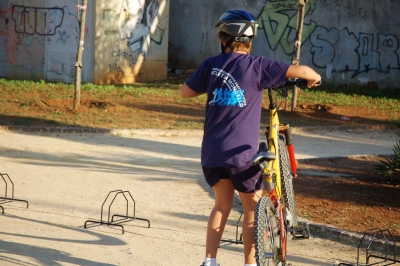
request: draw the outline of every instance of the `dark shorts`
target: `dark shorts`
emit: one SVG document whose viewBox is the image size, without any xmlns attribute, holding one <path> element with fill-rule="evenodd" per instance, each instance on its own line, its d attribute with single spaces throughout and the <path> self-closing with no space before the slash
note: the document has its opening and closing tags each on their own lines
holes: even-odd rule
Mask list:
<svg viewBox="0 0 400 266">
<path fill-rule="evenodd" d="M 263 184 L 259 165 L 247 165 L 245 166 L 230 168 L 218 167 L 212 168 L 203 166 L 203 172 L 207 183 L 212 187 L 221 179 L 230 179 L 232 182 L 235 189 L 240 192 L 246 193 L 250 193 L 259 190 L 263 189 Z"/>
</svg>

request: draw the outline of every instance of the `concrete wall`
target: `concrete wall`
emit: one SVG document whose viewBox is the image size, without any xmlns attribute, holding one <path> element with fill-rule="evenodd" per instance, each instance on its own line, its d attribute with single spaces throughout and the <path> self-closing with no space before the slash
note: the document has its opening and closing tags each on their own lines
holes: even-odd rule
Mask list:
<svg viewBox="0 0 400 266">
<path fill-rule="evenodd" d="M 301 64 L 306 64 L 317 70 L 322 76 L 325 83 L 339 84 L 343 83 L 352 84 L 358 84 L 373 81 L 378 82 L 379 86 L 399 87 L 397 78 L 400 74 L 399 42 L 400 36 L 400 1 L 394 0 L 377 0 L 373 1 L 357 0 L 309 0 L 307 5 L 304 28 L 301 55 Z M 196 68 L 205 58 L 219 54 L 220 49 L 217 39 L 217 30 L 214 26 L 223 12 L 230 9 L 240 9 L 247 10 L 260 19 L 260 25 L 259 36 L 254 40 L 253 55 L 261 55 L 285 62 L 292 63 L 296 22 L 296 13 L 299 0 L 277 0 L 249 1 L 223 0 L 209 1 L 191 0 L 171 0 L 169 63 L 173 66 L 180 66 Z"/>
<path fill-rule="evenodd" d="M 45 80 L 65 82 L 73 82 L 75 78 L 75 67 L 77 46 L 79 39 L 79 22 L 78 24 L 76 1 L 72 0 L 67 1 L 63 0 L 14 0 L 6 1 L 2 0 L 0 4 L 0 77 L 15 79 L 38 80 L 40 79 Z M 82 81 L 90 81 L 90 66 L 91 54 L 85 51 L 83 59 Z M 90 41 L 92 36 L 87 26 L 86 35 L 86 40 Z M 87 19 L 90 23 L 92 15 L 91 9 L 88 9 Z M 88 43 L 84 46 L 86 51 L 92 49 Z"/>
<path fill-rule="evenodd" d="M 164 79 L 167 74 L 167 62 L 170 67 L 181 66 L 195 69 L 205 58 L 216 55 L 220 52 L 215 24 L 223 12 L 230 9 L 246 9 L 260 19 L 259 35 L 254 42 L 253 54 L 265 56 L 286 62 L 292 62 L 298 0 L 256 0 L 252 1 L 224 0 L 89 0 L 85 33 L 85 48 L 83 58 L 83 81 L 101 84 L 121 84 Z M 397 86 L 396 79 L 400 74 L 399 40 L 400 36 L 400 1 L 394 0 L 308 0 L 304 29 L 301 57 L 301 63 L 312 66 L 322 75 L 325 83 L 364 83 L 370 81 L 378 82 L 380 86 Z M 76 6 L 78 0 L 1 0 L 0 5 L 0 77 L 19 79 L 74 82 L 76 53 L 79 36 L 78 12 Z"/>
<path fill-rule="evenodd" d="M 168 22 L 169 0 L 89 0 L 86 19 L 82 78 L 83 82 L 90 82 L 100 84 L 124 84 L 145 81 L 166 79 L 167 73 L 168 39 Z M 73 83 L 75 79 L 75 71 L 76 55 L 79 39 L 79 26 L 77 0 L 1 0 L 0 5 L 0 77 L 15 79 L 60 81 L 59 82 Z"/>
</svg>

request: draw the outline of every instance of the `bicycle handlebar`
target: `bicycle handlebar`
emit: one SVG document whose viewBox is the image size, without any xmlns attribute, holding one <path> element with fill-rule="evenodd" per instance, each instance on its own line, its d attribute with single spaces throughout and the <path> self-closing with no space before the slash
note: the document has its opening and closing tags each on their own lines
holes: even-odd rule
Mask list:
<svg viewBox="0 0 400 266">
<path fill-rule="evenodd" d="M 304 79 L 296 79 L 294 80 L 286 80 L 285 85 L 284 83 L 283 87 L 292 86 L 302 87 L 306 87 L 308 83 L 308 81 Z M 321 84 L 321 81 L 320 81 L 316 84 L 317 86 Z"/>
</svg>

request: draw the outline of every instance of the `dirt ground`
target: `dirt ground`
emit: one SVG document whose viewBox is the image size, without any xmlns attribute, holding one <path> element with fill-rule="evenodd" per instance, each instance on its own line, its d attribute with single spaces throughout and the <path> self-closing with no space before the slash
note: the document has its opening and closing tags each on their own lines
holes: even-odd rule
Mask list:
<svg viewBox="0 0 400 266">
<path fill-rule="evenodd" d="M 377 156 L 361 156 L 363 157 L 316 159 L 298 160 L 299 178 L 295 180 L 295 188 L 298 211 L 301 216 L 314 222 L 329 224 L 342 229 L 361 232 L 377 226 L 382 229 L 388 229 L 399 242 L 400 238 L 400 179 L 387 179 L 378 174 L 375 168 L 384 158 Z M 20 118 L 26 116 L 31 118 L 30 123 L 23 122 L 23 126 L 72 126 L 78 122 L 89 127 L 112 128 L 172 128 L 177 119 L 191 121 L 201 121 L 204 109 L 191 104 L 169 103 L 162 97 L 153 96 L 150 103 L 135 103 L 135 100 L 127 96 L 119 102 L 88 100 L 83 101 L 78 116 L 70 110 L 72 99 L 54 99 L 43 101 L 30 101 L 30 104 L 21 104 L 24 99 L 13 100 L 5 100 L 2 104 L 0 117 L 2 125 L 21 125 Z M 344 129 L 370 129 L 388 130 L 389 113 L 385 118 L 385 112 L 374 112 L 366 107 L 354 107 L 326 106 L 304 103 L 298 106 L 297 112 L 280 112 L 281 120 L 290 122 L 293 126 L 323 126 L 327 131 L 331 128 Z M 36 118 L 60 112 L 72 122 L 69 124 Z M 104 123 L 92 122 L 100 117 L 104 117 Z M 347 116 L 350 120 L 341 120 L 343 116 Z M 263 110 L 263 119 L 267 114 Z M 6 115 L 12 113 L 19 115 Z"/>
<path fill-rule="evenodd" d="M 374 167 L 386 158 L 379 156 L 350 156 L 352 157 L 313 159 L 304 159 L 299 162 L 299 178 L 295 179 L 294 183 L 299 215 L 317 223 L 329 224 L 335 227 L 363 234 L 366 230 L 377 228 L 389 230 L 396 242 L 400 241 L 400 195 L 400 179 L 393 180 L 382 177 Z"/>
<path fill-rule="evenodd" d="M 0 202 L 5 213 L 0 216 L 0 266 L 24 265 L 28 266 L 67 265 L 103 266 L 120 265 L 162 266 L 171 265 L 200 265 L 204 257 L 206 224 L 214 199 L 213 191 L 205 182 L 201 171 L 199 155 L 202 131 L 117 130 L 103 134 L 96 133 L 18 132 L 0 131 L 0 173 L 8 173 L 15 185 L 15 198 L 29 202 L 29 209 L 25 202 Z M 294 136 L 298 142 L 296 149 L 299 159 L 309 159 L 321 156 L 349 155 L 383 153 L 389 152 L 395 135 L 389 132 L 295 132 Z M 325 237 L 313 233 L 309 239 L 288 241 L 289 250 L 288 259 L 294 266 L 332 266 L 345 261 L 355 266 L 358 242 L 345 237 L 340 240 L 331 240 L 332 232 L 326 231 Z M 117 197 L 111 208 L 110 201 L 105 202 L 103 216 L 101 214 L 102 204 L 109 192 L 118 189 L 129 191 L 136 202 L 136 218 L 150 219 L 150 229 L 146 221 L 130 220 L 124 223 L 124 234 L 120 227 L 88 223 L 86 230 L 83 225 L 89 220 L 98 222 L 101 216 L 106 223 L 110 214 L 125 214 L 126 203 L 122 196 Z M 243 265 L 243 245 L 223 242 L 218 253 L 218 261 L 221 265 L 238 266 Z M 222 237 L 229 240 L 235 240 L 235 226 L 242 209 L 239 203 L 235 203 Z M 327 226 L 312 223 L 313 227 L 323 229 Z M 303 180 L 307 175 L 301 172 L 298 180 Z M 353 142 L 364 143 L 361 149 Z M 132 201 L 128 213 L 132 215 Z"/>
</svg>

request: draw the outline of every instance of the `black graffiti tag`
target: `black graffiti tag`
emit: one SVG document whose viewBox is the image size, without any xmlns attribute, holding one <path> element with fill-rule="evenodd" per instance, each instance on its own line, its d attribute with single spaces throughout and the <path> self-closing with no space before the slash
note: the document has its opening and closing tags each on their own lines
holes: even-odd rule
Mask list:
<svg viewBox="0 0 400 266">
<path fill-rule="evenodd" d="M 63 21 L 64 15 L 64 10 L 60 8 L 56 7 L 50 8 L 26 7 L 27 6 L 14 5 L 12 8 L 12 18 L 15 22 L 15 33 L 21 33 L 31 35 L 37 34 L 45 36 L 54 35 L 56 34 L 56 29 L 61 26 Z"/>
</svg>

